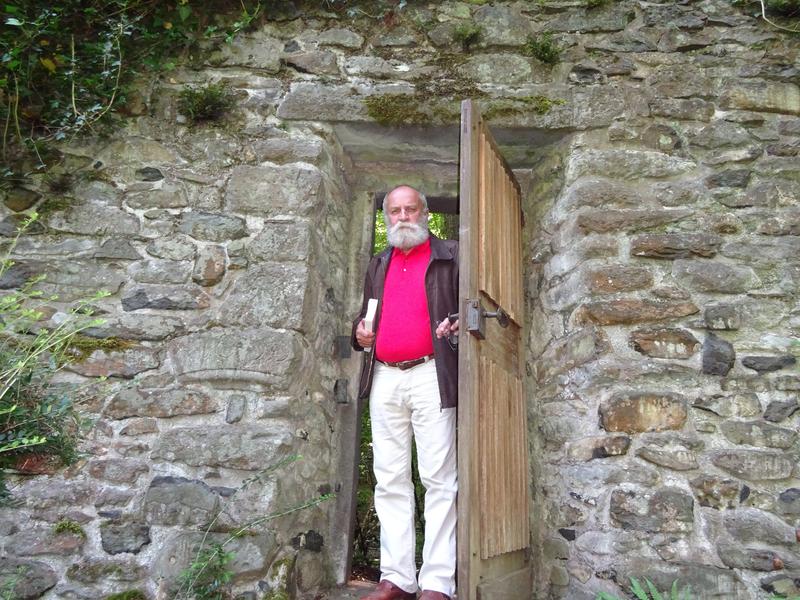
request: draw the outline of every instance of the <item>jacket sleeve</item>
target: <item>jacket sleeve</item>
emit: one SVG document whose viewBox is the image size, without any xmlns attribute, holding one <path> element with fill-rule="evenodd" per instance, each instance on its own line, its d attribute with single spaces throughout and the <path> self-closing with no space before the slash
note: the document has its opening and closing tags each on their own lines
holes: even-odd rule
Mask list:
<svg viewBox="0 0 800 600">
<path fill-rule="evenodd" d="M 366 271 L 364 285 L 364 292 L 361 309 L 357 317 L 353 320 L 351 332 L 351 345 L 355 351 L 363 351 L 364 349 L 358 342 L 356 338 L 356 330 L 359 323 L 366 315 L 368 300 L 373 297 L 372 262 L 371 262 Z"/>
</svg>

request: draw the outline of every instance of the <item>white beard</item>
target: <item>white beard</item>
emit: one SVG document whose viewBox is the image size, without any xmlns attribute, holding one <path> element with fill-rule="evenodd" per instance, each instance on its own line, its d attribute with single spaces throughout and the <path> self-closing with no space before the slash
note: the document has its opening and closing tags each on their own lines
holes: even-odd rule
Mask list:
<svg viewBox="0 0 800 600">
<path fill-rule="evenodd" d="M 425 242 L 429 236 L 429 232 L 427 224 L 399 222 L 387 229 L 387 240 L 389 245 L 400 249 L 406 251 Z"/>
</svg>

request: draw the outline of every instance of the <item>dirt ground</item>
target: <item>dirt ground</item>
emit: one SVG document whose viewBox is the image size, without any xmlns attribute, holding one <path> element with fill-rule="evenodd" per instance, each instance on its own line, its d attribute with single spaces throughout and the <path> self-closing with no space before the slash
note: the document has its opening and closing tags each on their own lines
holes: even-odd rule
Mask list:
<svg viewBox="0 0 800 600">
<path fill-rule="evenodd" d="M 351 581 L 348 585 L 328 591 L 323 598 L 325 600 L 357 600 L 374 590 L 376 584 L 372 582 L 355 581 Z"/>
</svg>

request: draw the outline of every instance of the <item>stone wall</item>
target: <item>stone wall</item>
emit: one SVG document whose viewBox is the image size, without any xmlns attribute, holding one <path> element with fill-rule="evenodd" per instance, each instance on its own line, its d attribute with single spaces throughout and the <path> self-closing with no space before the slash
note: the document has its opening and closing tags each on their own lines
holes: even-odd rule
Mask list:
<svg viewBox="0 0 800 600">
<path fill-rule="evenodd" d="M 180 127 L 164 113 L 131 121 L 111 142 L 66 149 L 65 169 L 77 182 L 63 209 L 50 212 L 44 205 L 43 227 L 20 239 L 14 273 L 47 274 L 46 288 L 60 296 L 52 305 L 55 323 L 73 300 L 102 287 L 112 294 L 95 305 L 107 322 L 87 334 L 114 340 L 118 350 L 95 350 L 86 360 L 70 366 L 66 380 L 108 376 L 107 391 L 81 410 L 96 422 L 83 447 L 87 457 L 61 474 L 20 478 L 13 492 L 22 505 L 3 511 L 4 574 L 24 565 L 32 576 L 21 596 L 64 598 L 102 598 L 108 593 L 139 589 L 151 597 L 168 597 L 211 522 L 209 541 L 221 542 L 243 527 L 248 533 L 225 546 L 234 553 L 237 590 L 263 595 L 273 592 L 314 589 L 332 584 L 332 567 L 323 546 L 328 545 L 332 502 L 262 522 L 263 517 L 302 505 L 334 490 L 338 426 L 333 391 L 341 367 L 334 360 L 334 338 L 343 331 L 353 250 L 348 250 L 365 228 L 352 226 L 349 189 L 343 178 L 341 151 L 326 128 L 297 126 L 289 134 L 252 115 L 242 119 L 251 130 Z M 54 533 L 54 524 L 66 518 L 80 524 L 84 534 Z M 273 472 L 273 464 L 289 462 Z"/>
<path fill-rule="evenodd" d="M 22 504 L 2 511 L 3 573 L 23 564 L 30 568 L 25 597 L 96 598 L 133 588 L 163 598 L 213 516 L 212 538 L 332 490 L 348 495 L 345 452 L 353 424 L 352 386 L 358 361 L 338 359 L 335 337 L 345 335 L 357 300 L 369 233 L 371 193 L 405 180 L 434 195 L 456 192 L 458 99 L 476 97 L 527 191 L 525 200 L 533 546 L 536 584 L 529 597 L 587 599 L 604 589 L 621 595 L 629 576 L 650 578 L 664 588 L 679 578 L 703 598 L 751 599 L 773 590 L 798 594 L 800 499 L 797 345 L 800 230 L 800 96 L 797 41 L 721 0 L 675 3 L 621 1 L 588 8 L 582 2 L 536 2 L 415 3 L 377 19 L 368 7 L 347 13 L 280 5 L 267 25 L 142 88 L 121 128 L 110 140 L 89 140 L 64 147 L 64 163 L 4 198 L 2 232 L 9 236 L 18 214 L 35 207 L 43 212 L 42 227 L 21 239 L 15 277 L 47 272 L 46 288 L 59 294 L 54 310 L 100 287 L 113 294 L 97 304 L 108 321 L 90 334 L 121 341 L 117 349 L 97 350 L 64 378 L 109 375 L 109 391 L 83 410 L 97 420 L 79 464 L 50 476 L 20 477 L 15 492 Z M 340 499 L 256 525 L 234 542 L 237 589 L 242 598 L 261 598 L 286 587 L 296 597 L 311 597 L 339 577 L 342 549 L 330 534 L 346 519 Z M 189 126 L 175 105 L 184 85 L 224 80 L 237 95 L 237 107 L 220 126 Z M 550 67 L 530 55 L 529 37 L 544 32 L 562 49 L 560 62 Z M 66 517 L 80 523 L 86 536 L 53 533 L 53 524 Z M 56 198 L 48 182 L 64 173 L 75 183 L 65 198 Z M 482 37 L 465 51 L 458 32 L 479 24 Z M 269 466 L 296 453 L 303 457 L 270 473 Z"/>
</svg>

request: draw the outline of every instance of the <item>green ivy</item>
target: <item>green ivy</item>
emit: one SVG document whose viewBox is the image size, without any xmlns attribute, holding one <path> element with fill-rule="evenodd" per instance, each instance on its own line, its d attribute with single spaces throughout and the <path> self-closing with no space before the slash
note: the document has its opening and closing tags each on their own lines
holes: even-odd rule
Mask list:
<svg viewBox="0 0 800 600">
<path fill-rule="evenodd" d="M 95 132 L 119 110 L 123 110 L 137 75 L 147 70 L 163 71 L 173 69 L 178 61 L 189 60 L 203 42 L 230 42 L 239 31 L 252 25 L 261 13 L 261 1 L 247 0 L 233 3 L 222 0 L 179 0 L 169 3 L 158 0 L 63 0 L 54 3 L 46 0 L 5 0 L 0 13 L 3 23 L 0 33 L 0 119 L 2 160 L 8 172 L 23 173 L 46 167 L 46 143 L 68 139 L 87 130 Z"/>
</svg>

